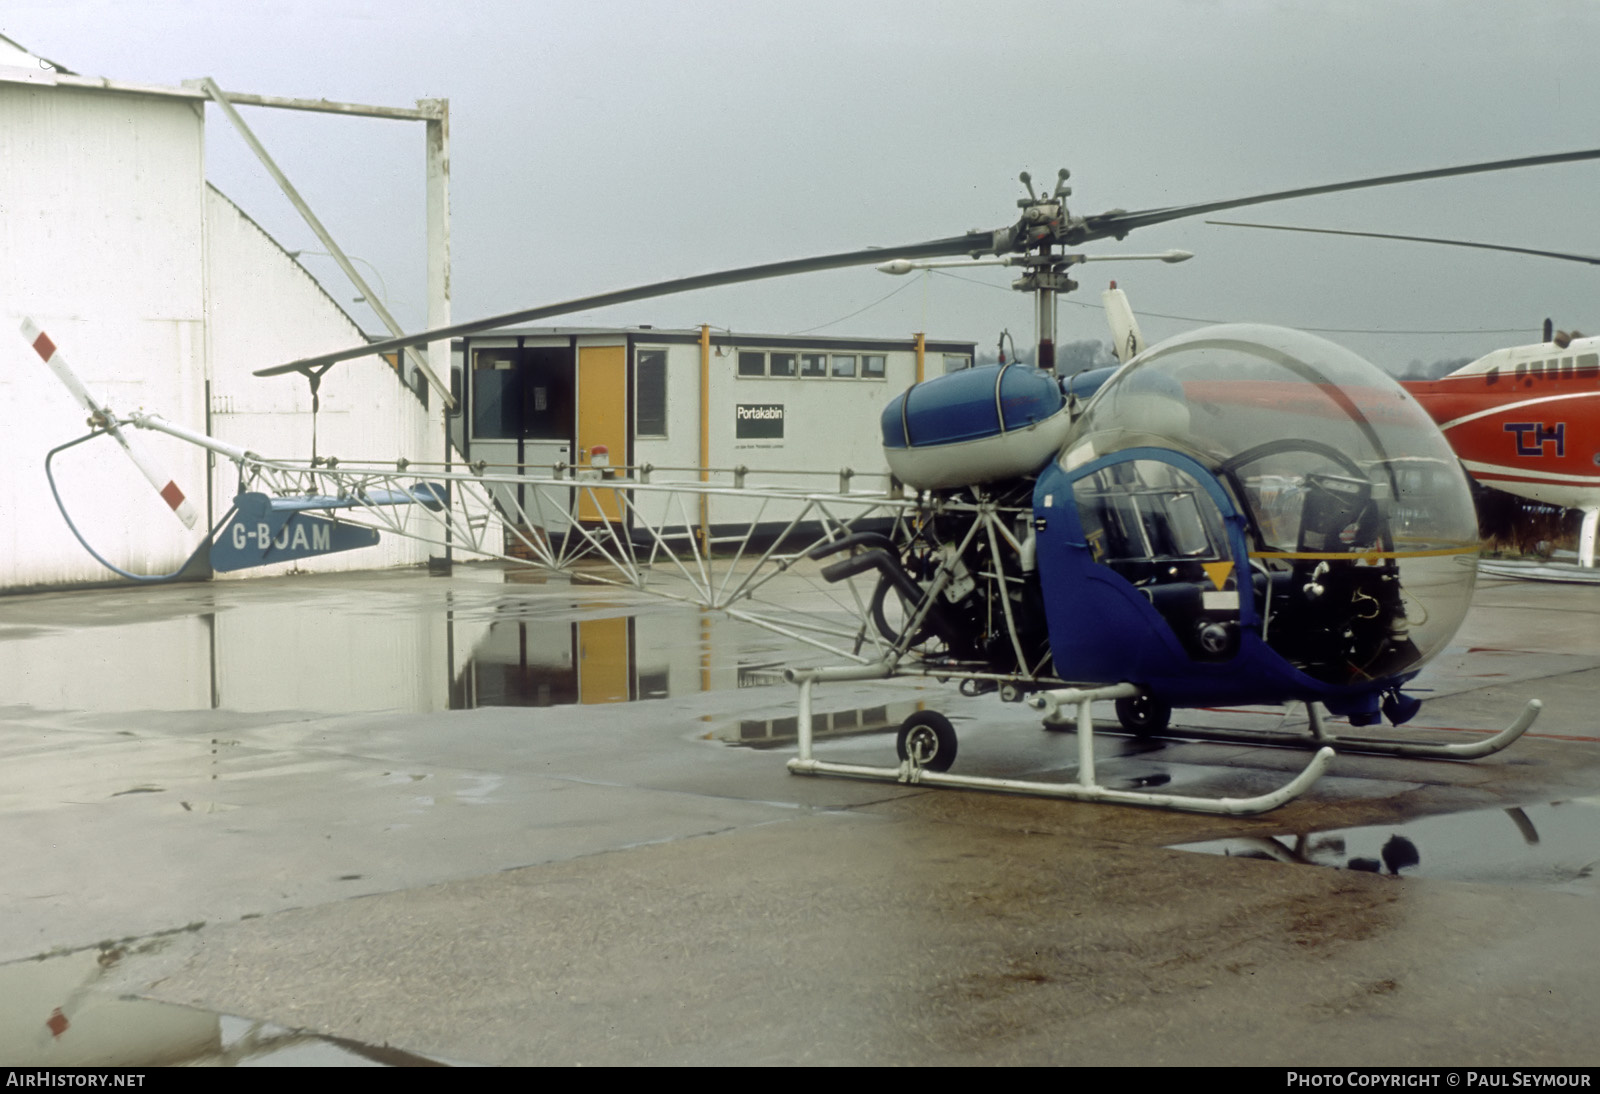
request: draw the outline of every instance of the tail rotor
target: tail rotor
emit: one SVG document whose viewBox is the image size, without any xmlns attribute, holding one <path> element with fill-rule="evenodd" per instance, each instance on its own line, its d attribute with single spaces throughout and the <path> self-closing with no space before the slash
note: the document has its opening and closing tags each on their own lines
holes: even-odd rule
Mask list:
<svg viewBox="0 0 1600 1094">
<path fill-rule="evenodd" d="M 114 438 L 140 472 L 187 528 L 193 529 L 197 521 L 197 511 L 173 479 L 167 475 L 138 448 L 132 444 L 114 415 L 93 398 L 69 366 L 55 343 L 30 319 L 24 319 L 21 328 L 22 335 L 61 382 L 88 413 L 91 426 L 103 430 Z"/>
</svg>

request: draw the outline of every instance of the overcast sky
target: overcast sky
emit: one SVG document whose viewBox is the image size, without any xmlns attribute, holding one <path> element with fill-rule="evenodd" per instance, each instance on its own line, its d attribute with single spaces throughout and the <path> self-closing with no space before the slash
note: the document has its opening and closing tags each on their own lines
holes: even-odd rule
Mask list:
<svg viewBox="0 0 1600 1094">
<path fill-rule="evenodd" d="M 673 276 L 877 244 L 889 246 L 1009 223 L 1024 168 L 1043 181 L 1071 168 L 1074 213 L 1146 208 L 1436 166 L 1600 146 L 1600 5 L 1586 0 L 1394 0 L 979 3 L 937 2 L 418 3 L 407 0 L 263 0 L 253 5 L 152 0 L 0 0 L 0 33 L 81 74 L 168 85 L 210 74 L 227 90 L 392 105 L 443 96 L 451 102 L 454 317 L 461 320 Z M 1600 268 L 1418 245 L 1221 229 L 1194 221 L 1158 226 L 1090 249 L 1109 254 L 1184 248 L 1199 256 L 1186 264 L 1106 263 L 1085 268 L 1082 292 L 1061 303 L 1062 339 L 1106 338 L 1097 292 L 1115 276 L 1156 339 L 1210 320 L 1409 333 L 1328 333 L 1388 368 L 1533 340 L 1546 314 L 1562 327 L 1600 330 Z M 1031 308 L 1002 270 L 898 279 L 867 270 L 828 273 L 646 302 L 568 321 L 900 337 L 915 331 L 992 346 L 1001 327 L 1031 340 Z M 246 116 L 346 249 L 381 268 L 393 310 L 409 327 L 421 327 L 425 297 L 421 125 L 251 109 Z M 1244 211 L 1238 218 L 1441 236 L 1600 254 L 1600 161 L 1310 199 Z M 214 109 L 207 148 L 209 177 L 291 250 L 319 245 Z M 303 260 L 348 300 L 329 259 Z"/>
</svg>

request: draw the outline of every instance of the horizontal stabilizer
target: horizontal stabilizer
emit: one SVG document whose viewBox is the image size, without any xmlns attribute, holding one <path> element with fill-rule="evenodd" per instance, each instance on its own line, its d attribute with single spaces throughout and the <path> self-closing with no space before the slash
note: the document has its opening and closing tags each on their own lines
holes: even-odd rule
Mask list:
<svg viewBox="0 0 1600 1094">
<path fill-rule="evenodd" d="M 447 487 L 441 483 L 417 483 L 405 490 L 387 489 L 370 490 L 360 494 L 340 497 L 325 495 L 269 498 L 269 507 L 274 512 L 299 512 L 315 510 L 365 508 L 371 506 L 392 506 L 420 504 L 432 511 L 441 511 L 447 497 Z"/>
</svg>

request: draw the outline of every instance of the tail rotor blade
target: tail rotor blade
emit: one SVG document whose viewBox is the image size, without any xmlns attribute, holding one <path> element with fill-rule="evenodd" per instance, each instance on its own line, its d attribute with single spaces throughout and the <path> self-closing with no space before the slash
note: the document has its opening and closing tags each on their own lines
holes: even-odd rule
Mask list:
<svg viewBox="0 0 1600 1094">
<path fill-rule="evenodd" d="M 171 477 L 166 475 L 143 453 L 131 444 L 111 414 L 94 399 L 72 370 L 55 344 L 31 319 L 24 319 L 20 329 L 24 338 L 78 402 L 90 415 L 93 422 L 111 434 L 141 473 L 186 527 L 193 529 L 197 521 L 196 509 Z"/>
</svg>

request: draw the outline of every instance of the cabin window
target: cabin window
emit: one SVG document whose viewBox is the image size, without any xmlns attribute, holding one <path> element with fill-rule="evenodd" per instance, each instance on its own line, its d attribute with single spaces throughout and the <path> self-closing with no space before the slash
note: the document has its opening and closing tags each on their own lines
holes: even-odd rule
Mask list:
<svg viewBox="0 0 1600 1094">
<path fill-rule="evenodd" d="M 886 356 L 879 354 L 862 355 L 861 373 L 864 378 L 879 379 L 886 378 Z"/>
<path fill-rule="evenodd" d="M 818 353 L 800 354 L 801 377 L 825 377 L 827 373 L 827 362 L 826 355 Z"/>
<path fill-rule="evenodd" d="M 738 355 L 738 376 L 743 377 L 757 377 L 766 375 L 766 353 L 757 351 L 740 351 Z"/>
<path fill-rule="evenodd" d="M 493 439 L 517 437 L 521 428 L 520 402 L 515 398 L 518 374 L 515 368 L 516 349 L 474 350 L 472 374 L 472 425 L 474 438 Z"/>
<path fill-rule="evenodd" d="M 770 375 L 776 377 L 793 377 L 796 373 L 796 355 L 792 353 L 781 353 L 775 352 L 770 355 Z"/>
<path fill-rule="evenodd" d="M 1573 378 L 1574 370 L 1573 358 L 1569 356 L 1560 359 L 1560 378 L 1565 379 Z"/>
<path fill-rule="evenodd" d="M 1486 385 L 1492 385 L 1498 382 L 1500 374 L 1500 367 L 1497 365 L 1490 368 L 1486 374 Z"/>
<path fill-rule="evenodd" d="M 855 377 L 857 368 L 857 357 L 852 354 L 837 354 L 832 356 L 832 376 L 836 378 Z"/>
<path fill-rule="evenodd" d="M 1582 379 L 1591 379 L 1600 374 L 1600 354 L 1580 354 L 1576 359 L 1576 372 L 1578 377 Z"/>
<path fill-rule="evenodd" d="M 1518 362 L 1515 367 L 1515 379 L 1519 381 L 1523 380 L 1527 372 L 1528 366 L 1526 362 Z"/>
<path fill-rule="evenodd" d="M 1536 379 L 1543 379 L 1545 368 L 1545 362 L 1541 360 L 1530 363 L 1530 370 L 1531 378 Z"/>
<path fill-rule="evenodd" d="M 1110 566 L 1136 585 L 1205 581 L 1206 575 L 1200 563 L 1228 559 L 1227 536 L 1217 508 L 1190 474 L 1159 461 L 1135 460 L 1111 465 L 1074 483 L 1073 492 L 1084 537 L 1095 561 Z M 1184 561 L 1190 566 L 1173 566 Z"/>
<path fill-rule="evenodd" d="M 636 352 L 635 365 L 635 435 L 639 437 L 667 437 L 667 351 L 663 349 L 641 349 Z"/>
<path fill-rule="evenodd" d="M 1231 641 L 1220 647 L 1203 645 L 1199 629 L 1208 622 L 1236 618 L 1240 609 L 1239 571 L 1231 563 L 1227 530 L 1216 502 L 1191 474 L 1158 460 L 1131 460 L 1111 465 L 1074 481 L 1072 490 L 1085 543 L 1093 559 L 1134 585 L 1193 656 L 1211 661 L 1233 655 Z"/>
</svg>

